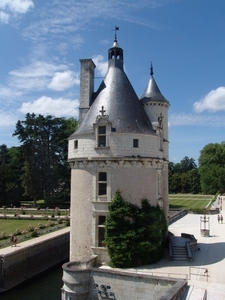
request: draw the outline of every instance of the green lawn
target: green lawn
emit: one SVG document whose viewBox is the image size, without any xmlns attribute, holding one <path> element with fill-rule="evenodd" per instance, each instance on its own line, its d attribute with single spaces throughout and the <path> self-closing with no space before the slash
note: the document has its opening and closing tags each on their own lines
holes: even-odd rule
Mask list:
<svg viewBox="0 0 225 300">
<path fill-rule="evenodd" d="M 26 230 L 28 231 L 28 226 L 30 225 L 34 227 L 34 228 L 38 227 L 38 224 L 42 224 L 45 225 L 49 222 L 45 220 L 30 220 L 6 219 L 0 219 L 0 235 L 5 232 L 5 235 L 8 236 L 11 234 L 14 234 L 17 230 L 17 229 L 21 231 Z"/>
<path fill-rule="evenodd" d="M 192 210 L 201 209 L 205 209 L 209 203 L 213 198 L 213 195 L 201 195 L 183 194 L 170 194 L 169 197 L 169 205 L 171 209 L 194 209 Z"/>
</svg>

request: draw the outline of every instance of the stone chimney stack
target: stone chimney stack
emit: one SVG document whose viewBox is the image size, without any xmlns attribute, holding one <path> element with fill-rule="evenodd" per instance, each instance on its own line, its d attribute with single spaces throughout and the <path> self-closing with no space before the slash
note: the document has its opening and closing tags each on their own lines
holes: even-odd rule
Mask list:
<svg viewBox="0 0 225 300">
<path fill-rule="evenodd" d="M 93 59 L 80 59 L 81 66 L 80 77 L 80 97 L 79 118 L 79 122 L 81 122 L 83 118 L 84 118 L 90 107 L 91 103 L 92 96 L 94 91 L 94 70 L 96 66 L 92 60 Z"/>
</svg>

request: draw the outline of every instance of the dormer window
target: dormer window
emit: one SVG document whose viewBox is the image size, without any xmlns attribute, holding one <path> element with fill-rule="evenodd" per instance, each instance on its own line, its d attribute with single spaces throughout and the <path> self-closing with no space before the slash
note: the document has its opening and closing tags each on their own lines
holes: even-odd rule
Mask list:
<svg viewBox="0 0 225 300">
<path fill-rule="evenodd" d="M 95 134 L 96 142 L 96 148 L 108 148 L 109 146 L 109 136 L 111 131 L 112 125 L 109 119 L 108 115 L 105 114 L 104 106 L 102 106 L 100 111 L 99 111 L 100 113 L 101 114 L 96 117 L 96 121 L 93 125 Z"/>
<path fill-rule="evenodd" d="M 106 147 L 106 126 L 99 126 L 98 129 L 98 147 Z"/>
</svg>

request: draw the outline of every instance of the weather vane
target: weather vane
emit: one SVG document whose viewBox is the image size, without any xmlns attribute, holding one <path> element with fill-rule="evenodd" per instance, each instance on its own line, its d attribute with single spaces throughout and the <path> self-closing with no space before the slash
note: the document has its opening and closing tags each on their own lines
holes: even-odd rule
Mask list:
<svg viewBox="0 0 225 300">
<path fill-rule="evenodd" d="M 119 29 L 118 25 L 117 27 L 116 25 L 114 30 L 115 32 L 115 42 L 117 39 L 116 31 L 120 30 Z"/>
</svg>

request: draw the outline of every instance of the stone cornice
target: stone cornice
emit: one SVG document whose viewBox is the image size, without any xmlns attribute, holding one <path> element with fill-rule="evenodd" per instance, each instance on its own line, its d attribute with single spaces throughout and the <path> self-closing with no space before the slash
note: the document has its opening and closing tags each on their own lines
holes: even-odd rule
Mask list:
<svg viewBox="0 0 225 300">
<path fill-rule="evenodd" d="M 163 169 L 164 166 L 168 164 L 168 160 L 161 158 L 154 158 L 134 157 L 107 157 L 103 158 L 83 158 L 69 159 L 68 161 L 71 168 L 72 169 L 78 169 L 89 168 L 98 167 L 103 168 L 103 167 L 107 168 L 130 167 L 138 167 L 159 169 Z"/>
</svg>

